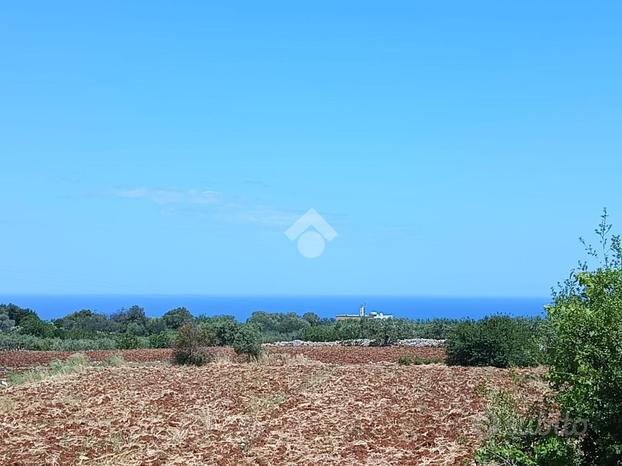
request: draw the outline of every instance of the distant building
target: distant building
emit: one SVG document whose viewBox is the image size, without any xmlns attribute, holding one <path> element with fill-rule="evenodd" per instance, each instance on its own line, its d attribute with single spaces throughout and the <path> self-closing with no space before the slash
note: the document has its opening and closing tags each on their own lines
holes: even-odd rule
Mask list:
<svg viewBox="0 0 622 466">
<path fill-rule="evenodd" d="M 385 315 L 384 313 L 380 312 L 373 311 L 368 314 L 366 312 L 366 306 L 362 305 L 359 310 L 359 314 L 339 314 L 335 317 L 337 321 L 353 320 L 374 319 L 392 319 L 394 315 Z"/>
<path fill-rule="evenodd" d="M 366 317 L 365 316 L 365 307 L 366 306 L 362 305 L 359 310 L 359 314 L 339 314 L 336 316 L 336 320 L 338 321 L 353 320 L 361 320 Z"/>
</svg>

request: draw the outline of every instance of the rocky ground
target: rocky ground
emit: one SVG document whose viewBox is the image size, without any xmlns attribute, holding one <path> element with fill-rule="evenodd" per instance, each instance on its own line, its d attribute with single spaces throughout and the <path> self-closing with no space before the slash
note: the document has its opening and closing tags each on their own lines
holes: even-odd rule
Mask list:
<svg viewBox="0 0 622 466">
<path fill-rule="evenodd" d="M 374 346 L 374 340 L 368 339 L 352 339 L 354 340 L 349 340 L 325 342 L 318 342 L 298 340 L 294 340 L 282 341 L 268 344 L 265 346 L 276 347 L 299 347 L 303 346 L 307 347 L 330 346 Z M 445 340 L 438 339 L 414 338 L 412 339 L 408 339 L 398 340 L 395 344 L 395 346 L 423 347 L 445 347 Z"/>
<path fill-rule="evenodd" d="M 261 363 L 237 363 L 226 350 L 219 354 L 216 362 L 200 368 L 171 366 L 166 363 L 167 350 L 140 350 L 123 353 L 136 362 L 119 367 L 90 367 L 82 372 L 0 390 L 0 464 L 191 465 L 296 464 L 469 465 L 473 451 L 481 441 L 485 386 L 512 390 L 524 398 L 541 398 L 543 391 L 539 370 L 506 371 L 501 369 L 448 367 L 442 364 L 399 366 L 394 360 L 403 350 L 422 358 L 440 348 L 327 348 L 288 348 L 271 351 Z M 0 365 L 22 366 L 28 361 L 44 362 L 44 357 L 33 352 L 0 353 Z M 105 356 L 95 351 L 93 358 Z"/>
</svg>

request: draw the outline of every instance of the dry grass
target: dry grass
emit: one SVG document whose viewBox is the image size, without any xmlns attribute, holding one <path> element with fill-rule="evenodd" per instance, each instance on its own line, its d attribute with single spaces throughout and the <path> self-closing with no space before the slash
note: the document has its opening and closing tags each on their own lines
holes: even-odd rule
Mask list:
<svg viewBox="0 0 622 466">
<path fill-rule="evenodd" d="M 305 464 L 431 464 L 462 465 L 469 462 L 473 451 L 481 440 L 486 387 L 512 390 L 522 397 L 540 398 L 543 391 L 538 370 L 509 371 L 490 368 L 466 368 L 431 365 L 403 367 L 396 364 L 327 364 L 310 359 L 308 354 L 286 352 L 286 356 L 271 354 L 258 363 L 240 364 L 222 354 L 216 362 L 203 367 L 177 367 L 160 364 L 88 368 L 82 373 L 7 389 L 0 393 L 0 464 L 182 465 Z M 356 354 L 347 357 L 351 360 L 362 356 L 355 347 Z"/>
<path fill-rule="evenodd" d="M 81 353 L 76 353 L 69 356 L 65 361 L 57 360 L 52 360 L 47 367 L 32 368 L 25 371 L 12 374 L 9 375 L 9 380 L 13 385 L 17 385 L 31 383 L 35 383 L 53 377 L 63 376 L 72 374 L 82 372 L 90 362 L 87 356 Z"/>
<path fill-rule="evenodd" d="M 0 352 L 0 366 L 16 369 L 20 369 L 46 365 L 55 360 L 65 360 L 75 353 L 69 352 L 43 351 L 15 350 L 5 350 Z M 90 351 L 82 352 L 92 361 L 104 361 L 112 355 L 119 354 L 127 361 L 138 362 L 151 362 L 171 360 L 171 350 L 167 349 L 155 349 L 145 350 L 139 349 L 137 350 L 110 350 Z"/>
</svg>

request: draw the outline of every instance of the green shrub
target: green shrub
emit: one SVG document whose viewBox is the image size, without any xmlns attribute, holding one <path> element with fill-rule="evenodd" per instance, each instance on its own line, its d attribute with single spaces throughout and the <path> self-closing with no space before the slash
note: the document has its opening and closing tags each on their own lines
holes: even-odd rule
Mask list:
<svg viewBox="0 0 622 466">
<path fill-rule="evenodd" d="M 454 365 L 507 367 L 514 366 L 533 366 L 543 361 L 544 355 L 542 344 L 542 339 L 534 330 L 528 319 L 518 318 L 513 318 L 506 316 L 491 316 L 478 321 L 466 321 L 459 324 L 449 332 L 447 344 L 448 363 Z"/>
<path fill-rule="evenodd" d="M 207 316 L 201 315 L 196 318 L 197 322 L 211 329 L 217 338 L 216 346 L 232 346 L 235 335 L 240 324 L 236 321 L 235 317 L 227 315 Z"/>
<path fill-rule="evenodd" d="M 24 319 L 28 317 L 33 317 L 38 319 L 36 312 L 30 309 L 25 309 L 13 304 L 9 303 L 10 304 L 0 304 L 0 313 L 7 315 L 9 319 L 13 321 L 15 325 L 19 326 Z"/>
<path fill-rule="evenodd" d="M 407 356 L 402 356 L 398 359 L 398 363 L 399 365 L 408 366 L 413 364 L 414 363 L 414 359 L 412 356 L 406 355 Z"/>
<path fill-rule="evenodd" d="M 11 319 L 10 318 L 7 312 L 0 312 L 0 333 L 7 332 L 11 331 L 15 326 L 15 321 Z"/>
<path fill-rule="evenodd" d="M 173 343 L 173 363 L 183 365 L 195 365 L 199 366 L 208 362 L 212 359 L 211 354 L 206 347 L 213 346 L 217 343 L 217 338 L 212 329 L 205 325 L 189 324 L 185 324 L 180 328 L 176 337 Z"/>
<path fill-rule="evenodd" d="M 26 335 L 30 335 L 43 338 L 53 338 L 56 334 L 56 327 L 51 323 L 41 320 L 35 314 L 24 316 L 18 327 L 20 333 Z"/>
<path fill-rule="evenodd" d="M 246 324 L 241 326 L 236 333 L 233 344 L 233 348 L 237 354 L 242 354 L 247 355 L 251 359 L 258 360 L 263 351 L 262 344 L 262 336 L 259 330 L 254 326 Z"/>
<path fill-rule="evenodd" d="M 169 332 L 162 332 L 149 336 L 149 344 L 150 348 L 170 348 L 172 345 L 176 334 Z"/>
<path fill-rule="evenodd" d="M 29 335 L 23 335 L 15 333 L 10 333 L 6 334 L 0 334 L 0 350 L 25 350 L 48 351 L 74 351 L 103 350 L 116 349 L 117 345 L 116 340 L 112 338 L 84 339 L 75 340 L 71 339 L 64 340 L 57 338 L 41 338 Z"/>
<path fill-rule="evenodd" d="M 52 351 L 77 351 L 100 350 L 106 350 L 117 349 L 117 343 L 115 339 L 111 338 L 100 338 L 96 339 L 65 339 L 67 340 L 53 339 L 49 340 L 48 349 Z"/>
<path fill-rule="evenodd" d="M 137 349 L 141 347 L 140 341 L 138 337 L 130 332 L 123 334 L 117 339 L 117 347 L 120 349 Z"/>
<path fill-rule="evenodd" d="M 336 341 L 339 339 L 336 330 L 336 324 L 334 323 L 327 324 L 323 323 L 318 325 L 314 325 L 304 328 L 301 334 L 301 339 L 306 341 L 319 342 Z"/>
<path fill-rule="evenodd" d="M 403 320 L 393 319 L 365 319 L 360 322 L 361 326 L 361 335 L 372 340 L 372 346 L 385 346 L 393 344 L 405 336 L 403 324 Z"/>
<path fill-rule="evenodd" d="M 92 339 L 97 337 L 102 334 L 109 334 L 115 331 L 115 325 L 110 321 L 106 315 L 97 313 L 87 309 L 84 309 L 77 312 L 74 312 L 62 318 L 53 321 L 59 335 L 66 339 Z"/>
<path fill-rule="evenodd" d="M 169 331 L 169 329 L 165 322 L 162 318 L 150 318 L 147 323 L 146 330 L 148 335 L 153 335 Z"/>
<path fill-rule="evenodd" d="M 42 343 L 46 340 L 29 335 L 23 335 L 12 332 L 7 334 L 0 334 L 0 350 L 45 350 L 48 348 Z"/>
<path fill-rule="evenodd" d="M 216 336 L 218 341 L 218 346 L 231 346 L 235 338 L 239 325 L 236 321 L 228 318 L 215 318 L 207 324 L 212 329 Z"/>
<path fill-rule="evenodd" d="M 247 323 L 256 327 L 262 336 L 263 342 L 269 342 L 291 340 L 300 338 L 306 328 L 310 327 L 311 324 L 305 319 L 292 312 L 288 313 L 271 313 L 260 311 L 255 311 L 247 321 Z"/>
<path fill-rule="evenodd" d="M 398 339 L 420 338 L 445 339 L 450 330 L 463 321 L 452 319 L 414 320 L 402 319 L 389 319 L 385 320 L 375 319 L 365 319 L 361 320 L 341 321 L 322 320 L 302 329 L 299 336 L 302 340 L 311 341 L 334 341 L 354 339 L 371 339 L 375 344 L 380 346 L 394 343 Z"/>
<path fill-rule="evenodd" d="M 589 255 L 599 263 L 594 269 L 586 262 L 579 265 L 554 295 L 554 302 L 547 309 L 550 325 L 546 332 L 549 351 L 549 376 L 557 406 L 565 428 L 546 435 L 535 435 L 523 432 L 504 437 L 496 433 L 491 434 L 479 455 L 480 461 L 498 464 L 561 466 L 574 465 L 614 466 L 622 464 L 622 350 L 622 242 L 620 236 L 609 236 L 611 228 L 606 210 L 596 231 L 600 244 L 598 250 L 582 241 Z M 568 432 L 567 424 L 574 427 Z"/>
<path fill-rule="evenodd" d="M 485 444 L 476 453 L 475 458 L 477 464 L 524 466 L 580 466 L 584 463 L 577 441 L 572 437 L 560 434 L 559 426 L 550 424 L 546 412 L 533 410 L 522 413 L 513 397 L 505 392 L 495 392 L 490 394 L 487 407 L 486 432 Z"/>
<path fill-rule="evenodd" d="M 184 307 L 180 307 L 167 312 L 162 316 L 162 320 L 167 328 L 171 329 L 176 330 L 180 328 L 185 324 L 192 323 L 193 317 L 191 313 Z"/>
<path fill-rule="evenodd" d="M 557 391 L 556 399 L 563 413 L 572 419 L 586 420 L 587 431 L 582 438 L 582 447 L 590 464 L 605 465 L 622 464 L 622 252 L 619 236 L 610 237 L 606 211 L 596 232 L 600 238 L 602 253 L 597 254 L 594 248 L 588 245 L 588 252 L 600 260 L 599 267 L 589 272 L 587 264 L 583 264 L 579 271 L 574 272 L 555 296 L 554 304 L 547 309 L 554 333 L 551 349 L 550 378 L 553 386 Z"/>
<path fill-rule="evenodd" d="M 321 323 L 321 319 L 316 313 L 312 312 L 307 312 L 303 314 L 302 318 L 308 322 L 308 323 L 313 326 L 322 324 Z"/>
<path fill-rule="evenodd" d="M 446 339 L 451 330 L 460 323 L 462 322 L 462 320 L 454 319 L 433 319 L 429 320 L 422 320 L 411 322 L 410 336 L 404 338 L 417 338 L 440 339 Z"/>
</svg>

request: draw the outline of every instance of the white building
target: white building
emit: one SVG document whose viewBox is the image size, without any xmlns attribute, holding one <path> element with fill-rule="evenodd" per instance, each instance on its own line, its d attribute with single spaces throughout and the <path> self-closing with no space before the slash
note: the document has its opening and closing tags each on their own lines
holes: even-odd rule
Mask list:
<svg viewBox="0 0 622 466">
<path fill-rule="evenodd" d="M 385 315 L 384 313 L 380 312 L 373 311 L 367 314 L 365 305 L 361 305 L 360 309 L 358 314 L 340 314 L 336 316 L 336 321 L 347 320 L 361 320 L 366 318 L 369 319 L 392 319 L 394 315 Z"/>
</svg>

